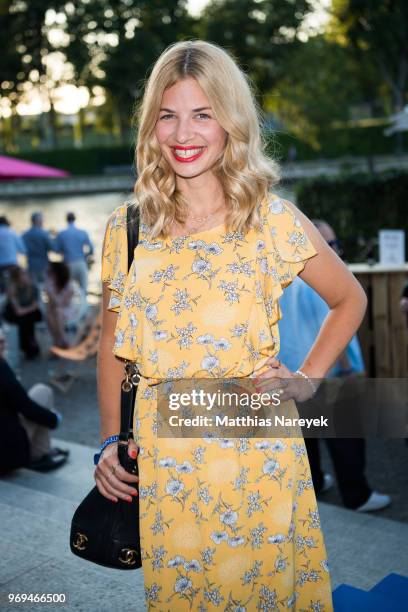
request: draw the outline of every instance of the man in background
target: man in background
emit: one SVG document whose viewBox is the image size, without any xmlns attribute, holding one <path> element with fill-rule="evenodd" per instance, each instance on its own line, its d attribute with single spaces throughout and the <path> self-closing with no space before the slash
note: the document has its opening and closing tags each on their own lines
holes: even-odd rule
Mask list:
<svg viewBox="0 0 408 612">
<path fill-rule="evenodd" d="M 290 370 L 295 371 L 300 368 L 307 354 L 314 343 L 329 309 L 325 301 L 308 285 L 297 276 L 285 290 L 280 300 L 283 317 L 279 322 L 279 328 L 281 343 L 279 358 Z M 325 438 L 335 471 L 340 492 L 345 507 L 361 512 L 374 511 L 384 508 L 390 504 L 390 497 L 372 490 L 367 481 L 365 473 L 365 459 L 366 453 L 365 440 L 360 438 Z M 357 336 L 354 336 L 346 349 L 327 376 L 349 376 L 355 374 L 364 374 L 364 364 Z M 331 475 L 322 471 L 320 462 L 319 441 L 314 438 L 305 438 L 314 487 L 317 493 L 326 491 L 333 486 L 333 479 Z M 340 256 L 342 255 L 339 243 L 332 228 L 324 221 L 316 220 L 314 223 L 331 248 Z"/>
<path fill-rule="evenodd" d="M 93 245 L 86 231 L 76 227 L 75 222 L 76 218 L 73 212 L 69 212 L 66 217 L 68 227 L 57 235 L 54 246 L 55 250 L 63 255 L 64 261 L 69 266 L 71 274 L 71 279 L 76 280 L 83 290 L 87 293 L 88 275 L 87 257 L 93 255 Z"/>
<path fill-rule="evenodd" d="M 27 253 L 28 269 L 30 277 L 34 284 L 39 285 L 44 283 L 45 279 L 45 272 L 49 264 L 48 254 L 53 248 L 51 237 L 47 231 L 43 229 L 43 217 L 41 212 L 34 212 L 31 217 L 31 221 L 32 225 L 30 229 L 23 234 L 22 237 Z"/>
</svg>

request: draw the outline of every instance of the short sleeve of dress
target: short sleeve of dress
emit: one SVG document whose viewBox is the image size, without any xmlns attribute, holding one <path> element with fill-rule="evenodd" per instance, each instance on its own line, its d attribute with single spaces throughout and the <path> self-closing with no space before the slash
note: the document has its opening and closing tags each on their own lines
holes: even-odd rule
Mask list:
<svg viewBox="0 0 408 612">
<path fill-rule="evenodd" d="M 273 249 L 275 256 L 275 263 L 274 270 L 278 277 L 279 282 L 283 288 L 289 285 L 298 274 L 303 270 L 308 259 L 318 254 L 316 250 L 309 239 L 301 223 L 292 210 L 289 202 L 275 195 L 272 195 L 266 204 L 266 233 L 267 239 L 272 241 Z"/>
<path fill-rule="evenodd" d="M 127 275 L 127 206 L 125 204 L 120 206 L 113 212 L 108 221 L 106 228 L 103 246 L 101 281 L 107 283 L 111 293 L 108 309 L 114 312 L 119 312 L 119 309 Z"/>
</svg>

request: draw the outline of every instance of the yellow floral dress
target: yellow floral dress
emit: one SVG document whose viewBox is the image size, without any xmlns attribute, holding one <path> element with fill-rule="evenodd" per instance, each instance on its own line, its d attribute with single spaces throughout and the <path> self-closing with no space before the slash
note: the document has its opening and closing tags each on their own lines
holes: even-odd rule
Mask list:
<svg viewBox="0 0 408 612">
<path fill-rule="evenodd" d="M 140 239 L 131 268 L 127 275 L 126 204 L 115 210 L 108 223 L 104 243 L 102 279 L 112 289 L 109 309 L 118 313 L 114 350 L 117 356 L 136 361 L 142 375 L 137 394 L 134 425 L 136 442 L 140 446 L 139 461 L 140 485 L 140 526 L 146 602 L 149 610 L 181 612 L 185 610 L 239 612 L 287 610 L 325 612 L 333 610 L 328 565 L 313 485 L 303 438 L 225 438 L 164 439 L 158 437 L 154 386 L 158 379 L 201 377 L 240 377 L 263 371 L 265 361 L 279 352 L 278 321 L 281 315 L 278 301 L 282 291 L 304 267 L 306 260 L 317 253 L 285 200 L 273 195 L 259 206 L 263 228 L 250 230 L 246 235 L 236 232 L 227 233 L 224 224 L 189 236 L 148 241 L 146 227 L 141 223 Z"/>
</svg>

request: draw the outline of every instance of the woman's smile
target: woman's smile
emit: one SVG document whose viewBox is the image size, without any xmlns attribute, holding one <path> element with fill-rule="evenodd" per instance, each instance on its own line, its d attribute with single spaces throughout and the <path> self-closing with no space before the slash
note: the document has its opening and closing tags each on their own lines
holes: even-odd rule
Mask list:
<svg viewBox="0 0 408 612">
<path fill-rule="evenodd" d="M 176 146 L 172 148 L 173 156 L 178 162 L 183 163 L 190 163 L 201 157 L 206 147 L 200 146 L 201 147 L 192 146 L 184 147 Z"/>
</svg>

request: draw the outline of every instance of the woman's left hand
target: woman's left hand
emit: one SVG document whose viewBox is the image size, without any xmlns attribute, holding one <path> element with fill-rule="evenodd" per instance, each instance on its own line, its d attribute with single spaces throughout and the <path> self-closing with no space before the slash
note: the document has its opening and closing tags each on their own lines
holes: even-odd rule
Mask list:
<svg viewBox="0 0 408 612">
<path fill-rule="evenodd" d="M 272 392 L 278 394 L 281 402 L 293 399 L 300 402 L 305 401 L 313 396 L 313 391 L 309 382 L 301 376 L 291 371 L 275 357 L 271 357 L 266 361 L 264 365 L 269 366 L 267 370 L 254 378 L 254 382 L 257 392 L 262 393 Z"/>
</svg>

